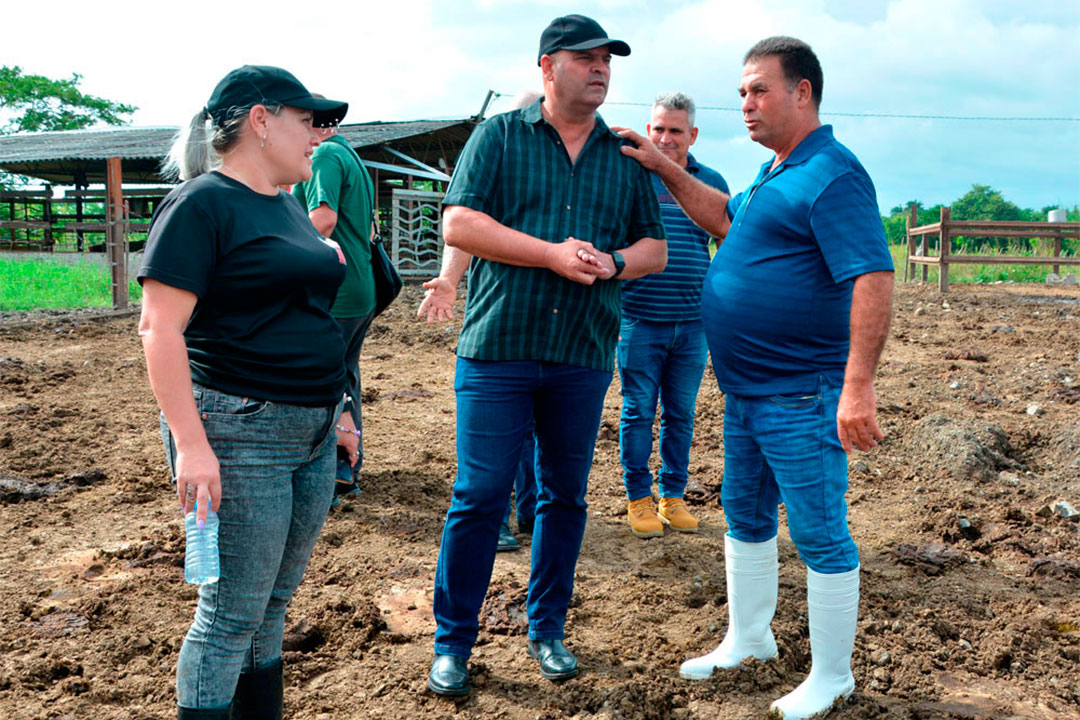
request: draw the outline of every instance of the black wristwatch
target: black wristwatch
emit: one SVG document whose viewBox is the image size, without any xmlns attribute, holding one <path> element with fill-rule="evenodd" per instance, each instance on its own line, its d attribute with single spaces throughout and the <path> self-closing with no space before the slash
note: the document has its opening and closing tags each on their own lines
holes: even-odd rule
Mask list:
<svg viewBox="0 0 1080 720">
<path fill-rule="evenodd" d="M 617 278 L 621 275 L 625 268 L 625 261 L 621 253 L 617 251 L 614 251 L 610 253 L 615 266 L 615 272 L 612 279 Z"/>
</svg>

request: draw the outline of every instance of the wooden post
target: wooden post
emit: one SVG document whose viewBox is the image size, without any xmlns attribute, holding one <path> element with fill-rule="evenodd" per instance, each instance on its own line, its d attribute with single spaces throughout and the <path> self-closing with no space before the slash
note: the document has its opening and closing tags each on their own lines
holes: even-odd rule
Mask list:
<svg viewBox="0 0 1080 720">
<path fill-rule="evenodd" d="M 43 199 L 42 221 L 48 224 L 43 231 L 44 235 L 43 239 L 45 245 L 49 251 L 54 251 L 54 241 L 52 229 L 52 187 L 46 184 L 45 195 Z"/>
<path fill-rule="evenodd" d="M 909 211 L 906 224 L 907 254 L 909 258 L 915 254 L 916 244 L 915 237 L 911 235 L 911 230 L 918 225 L 918 210 L 917 205 L 913 204 L 909 207 Z M 915 265 L 905 258 L 905 265 L 904 280 L 907 281 L 909 277 L 914 281 L 915 273 Z"/>
<path fill-rule="evenodd" d="M 1060 257 L 1062 241 L 1062 231 L 1058 229 L 1053 240 L 1053 254 L 1055 258 Z M 1056 264 L 1052 267 L 1053 273 L 1060 275 L 1060 266 Z"/>
<path fill-rule="evenodd" d="M 127 308 L 128 303 L 128 287 L 126 249 L 127 239 L 124 218 L 122 187 L 122 169 L 120 157 L 107 158 L 106 189 L 106 252 L 111 272 L 111 284 L 113 307 L 117 309 Z"/>
<path fill-rule="evenodd" d="M 939 256 L 940 260 L 939 271 L 939 290 L 943 293 L 948 291 L 949 286 L 948 265 L 948 259 L 951 252 L 951 231 L 949 224 L 951 217 L 951 209 L 948 207 L 942 207 L 940 213 L 940 252 Z"/>
</svg>

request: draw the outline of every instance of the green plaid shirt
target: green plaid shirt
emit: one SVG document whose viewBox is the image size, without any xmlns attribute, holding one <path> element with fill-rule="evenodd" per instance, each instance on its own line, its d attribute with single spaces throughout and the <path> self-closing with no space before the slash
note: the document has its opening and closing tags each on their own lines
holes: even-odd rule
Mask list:
<svg viewBox="0 0 1080 720">
<path fill-rule="evenodd" d="M 531 106 L 491 117 L 477 126 L 460 157 L 443 204 L 461 205 L 487 214 L 503 225 L 555 244 L 569 237 L 587 241 L 605 253 L 624 248 L 643 238 L 665 239 L 658 203 L 647 171 L 618 150 L 624 142 L 597 114 L 595 127 L 573 165 L 557 131 L 543 119 L 539 100 Z M 547 269 L 515 266 L 474 257 L 470 265 L 468 301 L 456 354 L 469 359 L 503 361 L 528 360 L 561 363 L 612 372 L 620 315 L 620 280 L 597 280 L 591 287 L 571 281 Z"/>
</svg>

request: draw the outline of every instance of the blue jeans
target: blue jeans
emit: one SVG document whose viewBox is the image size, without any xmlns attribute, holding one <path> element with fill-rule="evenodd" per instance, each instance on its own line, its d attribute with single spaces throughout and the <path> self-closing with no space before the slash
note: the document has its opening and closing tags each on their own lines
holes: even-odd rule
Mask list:
<svg viewBox="0 0 1080 720">
<path fill-rule="evenodd" d="M 530 639 L 563 638 L 566 612 L 572 595 L 574 572 L 586 524 L 586 487 L 610 373 L 576 366 L 530 361 L 491 362 L 458 358 L 456 367 L 457 441 L 458 471 L 442 537 L 436 573 L 433 606 L 436 622 L 435 653 L 469 658 L 478 633 L 478 614 L 490 581 L 499 530 L 524 445 L 535 422 L 538 499 L 536 506 L 527 607 Z"/>
<path fill-rule="evenodd" d="M 530 432 L 529 436 L 524 443 L 514 482 L 514 499 L 508 503 L 503 519 L 503 524 L 508 524 L 511 510 L 516 508 L 515 517 L 520 530 L 522 526 L 528 527 L 532 526 L 534 521 L 537 491 L 536 486 L 536 441 L 534 432 Z"/>
<path fill-rule="evenodd" d="M 846 521 L 847 459 L 837 436 L 836 415 L 841 388 L 831 385 L 822 377 L 817 392 L 758 397 L 726 395 L 724 427 L 725 466 L 721 492 L 722 504 L 732 538 L 746 542 L 763 542 L 777 535 L 779 502 L 785 503 L 790 534 L 804 563 L 817 573 L 832 574 L 850 571 L 859 565 L 858 550 L 850 535 Z"/>
<path fill-rule="evenodd" d="M 226 708 L 232 700 L 240 673 L 265 669 L 280 660 L 286 606 L 300 582 L 326 516 L 334 489 L 335 435 L 332 429 L 342 407 L 306 407 L 241 398 L 196 385 L 193 393 L 209 442 L 220 464 L 222 495 L 219 512 L 220 581 L 200 587 L 195 618 L 184 640 L 177 663 L 177 699 L 180 706 L 193 709 Z M 175 474 L 175 443 L 166 421 L 161 417 L 162 435 L 171 471 Z"/>
<path fill-rule="evenodd" d="M 617 361 L 622 387 L 623 404 L 620 425 L 620 457 L 628 499 L 635 500 L 651 495 L 652 479 L 649 464 L 652 451 L 652 434 L 658 399 L 662 407 L 660 428 L 659 450 L 662 463 L 658 479 L 661 497 L 682 497 L 688 480 L 689 453 L 692 440 L 696 401 L 707 360 L 707 345 L 701 321 L 677 322 L 654 322 L 623 315 L 617 349 Z"/>
</svg>

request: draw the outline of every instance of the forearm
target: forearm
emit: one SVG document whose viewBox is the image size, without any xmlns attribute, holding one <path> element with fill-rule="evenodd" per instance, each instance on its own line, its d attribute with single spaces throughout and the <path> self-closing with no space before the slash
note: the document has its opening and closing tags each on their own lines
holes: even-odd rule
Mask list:
<svg viewBox="0 0 1080 720">
<path fill-rule="evenodd" d="M 488 260 L 526 267 L 549 267 L 548 255 L 551 244 L 503 225 L 485 213 L 462 206 L 451 206 L 444 212 L 444 239 L 447 246 L 462 252 L 467 256 L 474 255 Z"/>
<path fill-rule="evenodd" d="M 316 230 L 324 237 L 329 238 L 336 227 L 337 217 L 337 212 L 333 210 L 325 203 L 321 203 L 320 205 L 309 212 L 309 218 Z"/>
<path fill-rule="evenodd" d="M 162 412 L 178 447 L 193 448 L 208 447 L 208 441 L 194 401 L 187 352 L 183 335 L 172 329 L 158 329 L 150 328 L 140 332 L 145 353 L 150 384 Z"/>
<path fill-rule="evenodd" d="M 666 267 L 667 257 L 667 241 L 650 238 L 642 238 L 620 252 L 625 262 L 625 268 L 617 279 L 628 280 L 642 277 L 649 274 L 662 271 Z"/>
<path fill-rule="evenodd" d="M 468 252 L 459 248 L 447 244 L 444 248 L 441 269 L 438 276 L 448 281 L 455 289 L 459 284 L 467 269 L 472 257 Z"/>
<path fill-rule="evenodd" d="M 891 320 L 894 277 L 891 271 L 864 274 L 856 279 L 853 286 L 850 319 L 850 348 L 845 374 L 845 384 L 867 384 L 873 382 L 874 374 L 887 338 Z"/>
<path fill-rule="evenodd" d="M 660 176 L 687 216 L 708 233 L 717 238 L 718 246 L 730 228 L 730 220 L 727 214 L 727 206 L 730 199 L 729 195 L 698 180 L 674 163 L 670 161 L 667 166 L 662 166 L 664 171 Z"/>
</svg>

